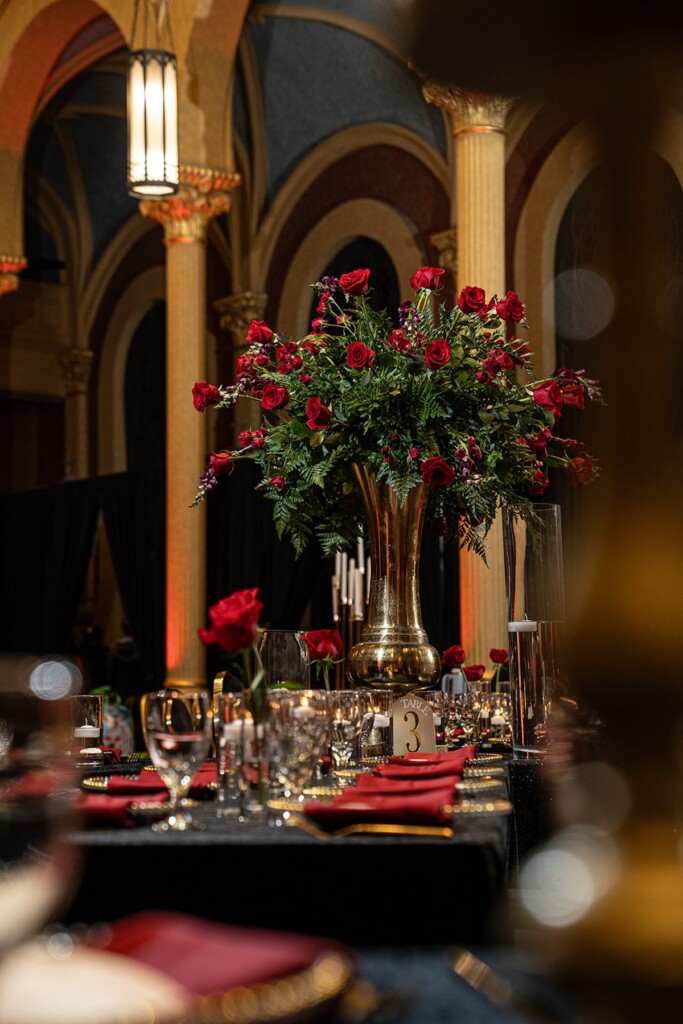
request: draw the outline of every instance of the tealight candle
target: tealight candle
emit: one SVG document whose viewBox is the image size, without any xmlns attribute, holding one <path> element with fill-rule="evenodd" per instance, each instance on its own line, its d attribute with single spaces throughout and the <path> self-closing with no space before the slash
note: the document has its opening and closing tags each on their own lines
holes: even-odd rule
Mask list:
<svg viewBox="0 0 683 1024">
<path fill-rule="evenodd" d="M 96 726 L 83 725 L 74 729 L 74 737 L 77 739 L 93 739 L 99 737 L 100 733 L 100 729 Z"/>
<path fill-rule="evenodd" d="M 374 717 L 373 728 L 388 728 L 390 724 L 390 718 L 383 714 L 375 713 Z"/>
</svg>

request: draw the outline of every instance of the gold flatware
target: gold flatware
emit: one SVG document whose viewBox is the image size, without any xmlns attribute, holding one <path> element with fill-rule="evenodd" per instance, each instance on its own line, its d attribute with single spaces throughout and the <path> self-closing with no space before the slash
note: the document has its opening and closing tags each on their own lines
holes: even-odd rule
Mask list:
<svg viewBox="0 0 683 1024">
<path fill-rule="evenodd" d="M 288 827 L 298 827 L 312 836 L 325 840 L 332 840 L 359 834 L 405 836 L 422 836 L 449 839 L 453 837 L 453 830 L 449 827 L 370 823 L 357 823 L 332 831 L 322 829 L 303 816 L 293 815 L 286 823 Z"/>
<path fill-rule="evenodd" d="M 461 947 L 452 947 L 448 952 L 451 969 L 461 980 L 495 1006 L 511 1012 L 535 1024 L 560 1024 L 561 1017 L 549 1007 L 537 1000 L 517 993 L 508 979 L 477 957 L 470 951 Z"/>
</svg>

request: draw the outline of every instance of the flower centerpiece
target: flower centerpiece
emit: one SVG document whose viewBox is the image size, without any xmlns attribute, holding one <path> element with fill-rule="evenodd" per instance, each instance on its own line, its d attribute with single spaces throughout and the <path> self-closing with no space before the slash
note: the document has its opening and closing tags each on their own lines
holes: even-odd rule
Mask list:
<svg viewBox="0 0 683 1024">
<path fill-rule="evenodd" d="M 526 519 L 533 515 L 530 497 L 544 493 L 550 468 L 567 469 L 576 482 L 587 483 L 598 473 L 596 460 L 577 440 L 560 436 L 557 428 L 564 407 L 583 408 L 586 399 L 599 399 L 598 385 L 581 370 L 559 369 L 550 378 L 534 381 L 531 348 L 515 333 L 526 326 L 523 305 L 516 293 L 489 297 L 478 287 L 463 288 L 453 309 L 432 301 L 441 288 L 444 270 L 424 266 L 411 277 L 414 298 L 401 304 L 394 320 L 388 311 L 375 311 L 369 303 L 370 271 L 363 269 L 315 283 L 318 313 L 308 334 L 299 341 L 274 331 L 264 321 L 253 321 L 246 336 L 251 346 L 238 361 L 236 383 L 226 386 L 197 382 L 192 390 L 196 409 L 225 408 L 244 396 L 261 406 L 264 426 L 239 433 L 237 450 L 212 452 L 194 503 L 199 502 L 239 460 L 256 461 L 261 473 L 260 489 L 273 504 L 277 533 L 288 536 L 299 553 L 315 532 L 325 553 L 354 546 L 366 520 L 353 464 L 367 466 L 396 493 L 401 505 L 412 488 L 427 485 L 427 528 L 485 555 L 484 539 L 502 503 Z"/>
<path fill-rule="evenodd" d="M 388 310 L 374 310 L 369 299 L 371 271 L 361 268 L 336 278 L 326 277 L 312 286 L 317 297 L 316 315 L 307 334 L 297 341 L 259 321 L 253 321 L 246 336 L 250 347 L 238 361 L 236 383 L 227 386 L 196 382 L 192 391 L 198 411 L 230 407 L 240 397 L 260 405 L 263 426 L 240 432 L 236 450 L 211 452 L 194 504 L 201 500 L 238 461 L 249 459 L 258 465 L 261 477 L 258 487 L 272 503 L 277 534 L 289 537 L 298 553 L 315 534 L 325 553 L 356 546 L 359 534 L 369 535 L 372 560 L 387 557 L 387 564 L 373 564 L 369 611 L 361 642 L 350 654 L 350 678 L 362 684 L 409 688 L 433 683 L 439 671 L 439 652 L 428 646 L 421 626 L 417 588 L 418 541 L 425 521 L 428 529 L 486 556 L 485 538 L 502 504 L 524 519 L 533 519 L 532 497 L 544 493 L 551 468 L 567 469 L 577 482 L 586 483 L 598 473 L 596 460 L 576 439 L 562 437 L 557 428 L 564 407 L 583 408 L 586 399 L 599 399 L 599 387 L 581 370 L 559 369 L 549 378 L 534 381 L 530 348 L 516 333 L 526 327 L 523 304 L 514 292 L 488 298 L 480 287 L 464 287 L 452 309 L 437 300 L 445 271 L 423 266 L 410 278 L 414 296 L 400 305 L 394 319 Z M 402 662 L 382 664 L 392 644 Z M 396 620 L 387 622 L 388 609 Z"/>
</svg>

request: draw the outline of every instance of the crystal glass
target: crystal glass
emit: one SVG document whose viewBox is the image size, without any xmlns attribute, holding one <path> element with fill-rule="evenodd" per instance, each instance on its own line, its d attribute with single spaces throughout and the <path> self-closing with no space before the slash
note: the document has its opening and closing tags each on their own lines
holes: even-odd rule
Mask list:
<svg viewBox="0 0 683 1024">
<path fill-rule="evenodd" d="M 378 760 L 386 760 L 392 752 L 392 735 L 391 720 L 394 697 L 393 692 L 369 691 L 371 715 L 367 710 L 364 715 L 364 723 L 361 739 L 361 745 L 362 761 L 375 764 Z"/>
<path fill-rule="evenodd" d="M 100 748 L 102 743 L 102 695 L 80 694 L 71 698 L 73 736 L 71 755 L 77 766 L 94 768 L 101 767 L 104 762 L 103 754 Z"/>
<path fill-rule="evenodd" d="M 364 715 L 366 708 L 365 691 L 335 691 L 330 694 L 330 738 L 333 769 L 338 772 L 349 767 L 360 739 Z"/>
<path fill-rule="evenodd" d="M 203 691 L 169 689 L 146 695 L 144 703 L 145 734 L 148 751 L 153 764 L 169 790 L 170 798 L 169 814 L 166 819 L 151 826 L 156 831 L 184 831 L 197 826 L 188 810 L 185 799 L 191 783 L 209 751 L 211 722 L 209 694 Z"/>
<path fill-rule="evenodd" d="M 217 813 L 219 817 L 239 815 L 241 791 L 238 773 L 242 771 L 244 702 L 240 693 L 219 693 L 214 699 L 213 728 L 214 742 L 217 758 Z"/>
<path fill-rule="evenodd" d="M 307 646 L 300 631 L 292 630 L 275 630 L 269 629 L 261 632 L 257 642 L 257 649 L 263 665 L 268 686 L 274 688 L 291 684 L 307 689 L 310 685 L 310 660 Z"/>
<path fill-rule="evenodd" d="M 329 695 L 321 690 L 287 691 L 280 690 L 269 693 L 270 716 L 269 725 L 271 744 L 271 759 L 274 771 L 282 785 L 285 798 L 303 801 L 303 791 L 313 774 L 316 765 L 328 742 L 329 728 Z"/>
</svg>

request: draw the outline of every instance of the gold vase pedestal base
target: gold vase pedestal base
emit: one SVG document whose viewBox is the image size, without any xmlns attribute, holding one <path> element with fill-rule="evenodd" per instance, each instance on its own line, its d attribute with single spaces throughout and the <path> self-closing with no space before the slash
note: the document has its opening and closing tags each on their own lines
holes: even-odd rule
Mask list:
<svg viewBox="0 0 683 1024">
<path fill-rule="evenodd" d="M 440 674 L 440 657 L 438 651 L 427 642 L 395 641 L 384 639 L 371 639 L 366 636 L 349 653 L 347 664 L 348 678 L 353 685 L 367 689 L 390 692 L 397 696 L 417 690 L 433 689 Z"/>
</svg>

